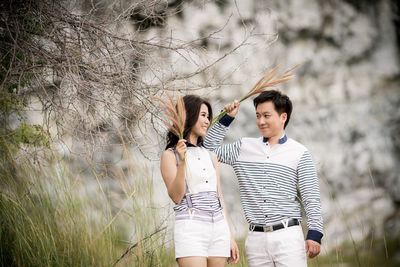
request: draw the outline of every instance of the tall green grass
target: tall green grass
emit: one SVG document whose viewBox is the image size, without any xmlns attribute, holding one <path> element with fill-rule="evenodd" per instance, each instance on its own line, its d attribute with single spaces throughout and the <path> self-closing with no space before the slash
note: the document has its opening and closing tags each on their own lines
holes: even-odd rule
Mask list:
<svg viewBox="0 0 400 267">
<path fill-rule="evenodd" d="M 107 178 L 94 170 L 84 178 L 80 176 L 78 171 L 69 170 L 62 162 L 44 162 L 48 167 L 39 166 L 28 162 L 15 166 L 13 174 L 2 167 L 0 181 L 0 266 L 101 266 L 173 266 L 174 260 L 172 250 L 167 245 L 166 222 L 159 217 L 152 201 L 152 179 L 145 167 L 133 163 L 127 168 L 114 167 Z"/>
<path fill-rule="evenodd" d="M 395 267 L 399 266 L 399 262 L 394 259 L 394 255 L 400 246 L 400 238 L 391 238 L 385 245 L 385 241 L 381 239 L 372 240 L 370 237 L 362 242 L 358 243 L 357 244 L 359 251 L 358 260 L 354 253 L 354 244 L 349 242 L 341 245 L 331 252 L 327 254 L 322 254 L 314 259 L 308 259 L 308 266 L 311 267 L 385 267 Z M 248 266 L 244 246 L 244 240 L 239 240 L 237 241 L 241 254 L 241 261 L 235 266 L 246 267 Z M 386 245 L 389 249 L 388 253 L 388 257 L 386 256 L 385 247 Z"/>
<path fill-rule="evenodd" d="M 115 163 L 105 169 L 97 167 L 94 162 L 85 173 L 60 161 L 53 160 L 42 161 L 40 165 L 27 162 L 17 164 L 11 168 L 0 167 L 0 266 L 104 266 L 175 266 L 172 236 L 168 226 L 172 215 L 167 207 L 160 213 L 160 204 L 154 202 L 153 179 L 148 167 L 125 152 L 123 157 L 125 164 Z M 386 233 L 386 240 L 372 235 L 361 242 L 350 242 L 339 246 L 332 251 L 309 261 L 309 267 L 345 266 L 390 267 L 398 266 L 393 257 L 400 246 L 399 238 Z M 244 246 L 244 240 L 237 240 L 241 250 L 241 260 L 236 266 L 243 267 L 248 266 Z"/>
<path fill-rule="evenodd" d="M 32 166 L 26 166 L 19 168 L 17 178 L 7 175 L 1 177 L 1 182 L 3 186 L 0 197 L 1 229 L 1 263 L 5 266 L 103 266 L 116 255 L 114 247 L 116 236 L 111 229 L 99 237 L 97 227 L 90 224 L 90 219 L 84 206 L 89 205 L 89 200 L 77 196 L 68 178 L 55 169 L 50 173 L 45 174 Z"/>
<path fill-rule="evenodd" d="M 363 241 L 355 244 L 351 242 L 342 244 L 329 254 L 323 255 L 309 261 L 309 267 L 336 267 L 340 266 L 353 267 L 395 267 L 399 266 L 399 261 L 395 259 L 395 255 L 398 251 L 400 247 L 400 238 L 394 236 L 386 240 L 382 238 L 376 239 L 369 237 Z M 354 252 L 355 248 L 354 246 L 357 246 L 358 252 L 357 257 Z"/>
</svg>

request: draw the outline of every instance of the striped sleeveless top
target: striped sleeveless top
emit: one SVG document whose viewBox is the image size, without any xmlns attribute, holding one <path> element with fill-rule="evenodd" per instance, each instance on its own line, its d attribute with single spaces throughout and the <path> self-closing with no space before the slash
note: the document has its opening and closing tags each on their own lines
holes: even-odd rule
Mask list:
<svg viewBox="0 0 400 267">
<path fill-rule="evenodd" d="M 190 199 L 188 204 L 188 196 L 186 195 L 179 204 L 177 204 L 174 208 L 176 215 L 181 214 L 182 211 L 188 210 L 191 205 L 194 209 L 202 211 L 214 213 L 219 212 L 222 210 L 218 196 L 217 189 L 217 180 L 216 173 L 211 156 L 209 151 L 203 147 L 195 146 L 188 146 L 185 158 L 186 162 L 186 187 L 187 185 L 186 194 L 190 194 Z"/>
</svg>

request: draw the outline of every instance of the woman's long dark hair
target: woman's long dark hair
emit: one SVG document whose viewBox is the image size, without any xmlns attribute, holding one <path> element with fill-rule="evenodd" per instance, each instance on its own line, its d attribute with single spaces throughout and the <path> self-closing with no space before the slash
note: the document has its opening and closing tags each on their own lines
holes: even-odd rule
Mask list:
<svg viewBox="0 0 400 267">
<path fill-rule="evenodd" d="M 194 95 L 187 95 L 183 97 L 183 99 L 185 105 L 186 113 L 186 117 L 184 133 L 184 139 L 187 139 L 193 126 L 197 123 L 202 103 L 206 105 L 208 109 L 210 123 L 212 120 L 212 109 L 210 104 L 204 99 L 198 96 Z M 166 149 L 175 147 L 180 138 L 170 131 L 167 134 L 167 142 Z M 202 137 L 199 137 L 197 141 L 197 145 L 201 145 L 203 141 Z"/>
</svg>

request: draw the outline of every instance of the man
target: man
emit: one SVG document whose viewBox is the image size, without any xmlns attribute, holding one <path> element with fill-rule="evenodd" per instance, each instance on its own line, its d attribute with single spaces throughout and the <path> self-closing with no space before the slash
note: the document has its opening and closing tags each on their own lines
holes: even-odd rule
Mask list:
<svg viewBox="0 0 400 267">
<path fill-rule="evenodd" d="M 250 267 L 263 266 L 279 266 L 298 267 L 307 266 L 306 253 L 311 259 L 319 254 L 321 239 L 323 235 L 323 224 L 321 212 L 319 185 L 316 170 L 309 151 L 301 144 L 287 137 L 285 130 L 290 118 L 292 110 L 292 104 L 289 98 L 278 91 L 270 90 L 262 93 L 253 100 L 256 111 L 256 123 L 262 136 L 258 138 L 242 138 L 233 143 L 221 145 L 230 124 L 239 110 L 239 105 L 237 101 L 224 107 L 228 114 L 211 128 L 205 139 L 204 144 L 206 148 L 215 151 L 220 161 L 233 167 L 239 182 L 241 202 L 249 227 L 249 231 L 246 241 L 246 252 Z M 303 203 L 307 219 L 308 232 L 305 243 L 301 225 L 301 210 L 300 201 Z M 296 195 L 299 191 L 301 199 Z"/>
</svg>

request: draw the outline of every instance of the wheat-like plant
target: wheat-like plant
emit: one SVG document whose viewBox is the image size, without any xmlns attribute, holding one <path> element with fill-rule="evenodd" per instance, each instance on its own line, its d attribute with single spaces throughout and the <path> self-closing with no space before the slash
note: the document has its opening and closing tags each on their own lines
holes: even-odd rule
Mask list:
<svg viewBox="0 0 400 267">
<path fill-rule="evenodd" d="M 182 96 L 178 97 L 176 104 L 171 96 L 167 94 L 167 98 L 154 97 L 159 103 L 161 107 L 165 113 L 161 119 L 168 129 L 177 136 L 181 139 L 183 139 L 184 135 L 185 124 L 186 118 L 186 111 L 184 101 Z"/>
<path fill-rule="evenodd" d="M 293 70 L 297 68 L 298 66 L 299 65 L 295 65 L 295 66 L 285 71 L 282 75 L 278 76 L 277 77 L 277 73 L 279 68 L 280 67 L 276 66 L 268 70 L 263 76 L 251 89 L 248 93 L 239 100 L 239 102 L 241 102 L 245 100 L 254 95 L 259 94 L 278 84 L 283 83 L 290 80 L 294 77 Z M 219 115 L 214 118 L 212 122 L 212 125 L 218 121 L 225 115 L 227 114 L 226 111 L 222 111 Z"/>
</svg>

